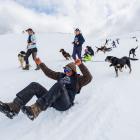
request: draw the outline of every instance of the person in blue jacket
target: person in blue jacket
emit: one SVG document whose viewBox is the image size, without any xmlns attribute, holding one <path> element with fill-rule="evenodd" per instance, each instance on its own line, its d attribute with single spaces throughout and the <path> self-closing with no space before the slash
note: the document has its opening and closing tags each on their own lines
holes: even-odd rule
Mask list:
<svg viewBox="0 0 140 140">
<path fill-rule="evenodd" d="M 82 34 L 81 35 L 81 31 L 77 28 L 76 30 L 75 28 L 75 37 L 73 43 L 74 48 L 73 46 L 73 52 L 72 56 L 75 61 L 77 59 L 76 56 L 77 54 L 78 58 L 79 59 L 82 60 L 82 55 L 81 57 L 82 50 L 82 46 L 85 41 L 85 40 Z"/>
<path fill-rule="evenodd" d="M 27 32 L 29 36 L 28 35 L 27 46 L 27 50 L 25 58 L 26 65 L 24 69 L 23 67 L 23 70 L 29 70 L 29 60 L 28 60 L 31 54 L 32 54 L 33 60 L 35 60 L 37 55 L 37 48 L 36 41 L 35 32 L 30 28 L 25 31 Z M 37 66 L 35 70 L 39 70 L 40 69 L 38 65 Z"/>
</svg>

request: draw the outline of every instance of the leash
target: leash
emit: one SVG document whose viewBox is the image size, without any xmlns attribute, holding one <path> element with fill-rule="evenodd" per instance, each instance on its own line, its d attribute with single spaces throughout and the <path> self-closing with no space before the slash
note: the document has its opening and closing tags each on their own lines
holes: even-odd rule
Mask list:
<svg viewBox="0 0 140 140">
<path fill-rule="evenodd" d="M 106 62 L 104 61 L 100 61 L 96 60 L 98 61 L 90 61 L 93 62 Z"/>
</svg>

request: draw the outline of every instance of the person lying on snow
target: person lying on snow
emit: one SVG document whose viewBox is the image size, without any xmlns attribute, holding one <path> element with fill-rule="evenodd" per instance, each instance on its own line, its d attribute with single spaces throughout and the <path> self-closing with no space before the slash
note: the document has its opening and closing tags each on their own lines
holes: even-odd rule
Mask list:
<svg viewBox="0 0 140 140">
<path fill-rule="evenodd" d="M 94 56 L 94 52 L 92 48 L 90 46 L 86 46 L 85 52 L 83 57 L 83 61 L 86 62 L 87 61 L 91 61 L 93 56 Z"/>
<path fill-rule="evenodd" d="M 53 71 L 50 69 L 43 63 L 41 61 L 38 57 L 35 61 L 40 67 L 45 74 L 47 76 L 52 79 L 57 80 L 57 82 L 51 87 L 49 91 L 44 87 L 38 83 L 34 82 L 31 83 L 26 87 L 18 93 L 16 94 L 16 98 L 12 101 L 14 102 L 6 103 L 0 102 L 0 111 L 6 115 L 8 117 L 12 119 L 13 118 L 20 112 L 20 109 L 24 114 L 28 115 L 27 116 L 30 120 L 34 120 L 41 112 L 46 110 L 48 107 L 52 107 L 59 111 L 65 111 L 72 107 L 74 104 L 75 95 L 79 93 L 80 93 L 82 87 L 88 84 L 92 80 L 92 76 L 88 69 L 87 68 L 81 61 L 82 60 L 76 60 L 75 63 L 72 62 L 68 64 L 64 67 L 64 72 L 57 72 Z M 31 100 L 33 96 L 37 96 L 37 100 L 33 105 L 29 106 L 25 106 Z M 76 65 L 78 66 L 82 73 L 82 75 L 78 75 L 76 72 Z"/>
</svg>

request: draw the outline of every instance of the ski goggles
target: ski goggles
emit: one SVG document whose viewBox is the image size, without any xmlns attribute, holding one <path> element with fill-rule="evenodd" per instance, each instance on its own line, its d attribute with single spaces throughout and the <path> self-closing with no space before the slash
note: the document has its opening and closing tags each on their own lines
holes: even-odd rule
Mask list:
<svg viewBox="0 0 140 140">
<path fill-rule="evenodd" d="M 64 73 L 68 73 L 72 71 L 72 69 L 68 67 L 64 67 Z"/>
</svg>

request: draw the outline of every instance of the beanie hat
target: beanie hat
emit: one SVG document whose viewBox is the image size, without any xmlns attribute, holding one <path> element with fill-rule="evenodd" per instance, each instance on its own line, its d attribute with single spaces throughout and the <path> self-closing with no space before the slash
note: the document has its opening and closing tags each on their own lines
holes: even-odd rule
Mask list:
<svg viewBox="0 0 140 140">
<path fill-rule="evenodd" d="M 72 62 L 66 65 L 66 67 L 68 67 L 74 71 L 75 73 L 76 71 L 76 66 L 74 62 Z"/>
<path fill-rule="evenodd" d="M 27 31 L 25 32 L 32 31 L 34 30 L 30 28 L 29 28 L 25 30 Z"/>
<path fill-rule="evenodd" d="M 75 31 L 80 31 L 80 29 L 76 28 Z"/>
</svg>

